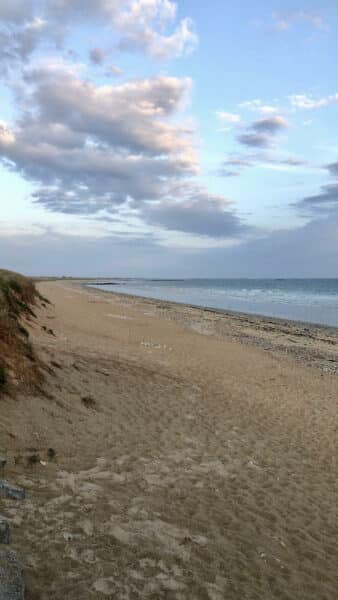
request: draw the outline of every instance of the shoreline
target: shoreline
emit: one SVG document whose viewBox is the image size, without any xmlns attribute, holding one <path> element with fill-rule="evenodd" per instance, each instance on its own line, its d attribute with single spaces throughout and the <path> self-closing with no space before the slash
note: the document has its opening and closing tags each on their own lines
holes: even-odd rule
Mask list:
<svg viewBox="0 0 338 600">
<path fill-rule="evenodd" d="M 217 331 L 215 327 L 207 332 L 206 324 L 202 323 L 207 333 L 225 338 L 229 338 L 240 342 L 283 354 L 290 354 L 304 364 L 314 366 L 325 372 L 338 375 L 338 327 L 330 326 L 256 314 L 246 313 L 191 304 L 153 298 L 130 294 L 118 291 L 101 289 L 87 284 L 87 280 L 80 280 L 72 284 L 105 295 L 111 296 L 113 295 L 132 304 L 142 302 L 160 310 L 165 318 L 179 320 L 189 326 L 194 316 L 203 320 L 203 315 L 211 314 L 224 326 L 228 325 L 227 331 Z M 289 337 L 294 335 L 297 339 L 292 341 Z M 275 336 L 279 337 L 278 342 Z"/>
<path fill-rule="evenodd" d="M 162 299 L 154 297 L 150 297 L 118 291 L 100 289 L 108 285 L 114 286 L 126 281 L 133 281 L 135 278 L 117 277 L 113 277 L 114 281 L 106 281 L 110 278 L 100 277 L 95 278 L 91 277 L 86 278 L 82 277 L 49 277 L 32 277 L 32 279 L 38 283 L 51 282 L 68 282 L 72 284 L 79 285 L 107 293 L 120 294 L 127 297 L 166 303 L 219 313 L 231 316 L 249 317 L 280 323 L 293 324 L 307 328 L 323 329 L 333 333 L 338 332 L 338 325 L 334 325 L 285 317 L 272 316 L 261 313 L 251 312 L 247 312 L 239 310 L 214 307 L 209 306 L 171 300 Z M 148 279 L 153 282 L 160 281 L 189 281 L 189 279 L 181 279 Z M 257 278 L 245 278 L 254 282 Z M 300 280 L 301 278 L 289 278 L 292 280 Z M 325 278 L 335 280 L 338 278 Z M 94 286 L 96 281 L 98 287 Z M 320 280 L 322 278 L 314 278 Z M 307 280 L 308 278 L 302 278 Z"/>
<path fill-rule="evenodd" d="M 208 312 L 220 313 L 221 315 L 236 316 L 247 318 L 251 317 L 258 320 L 264 320 L 267 322 L 274 322 L 282 324 L 282 323 L 290 325 L 294 324 L 306 328 L 322 329 L 338 333 L 338 326 L 329 325 L 296 319 L 292 319 L 288 318 L 271 316 L 252 312 L 253 313 L 229 309 L 216 308 L 205 305 L 192 304 L 190 303 L 145 296 L 119 291 L 100 289 L 100 286 L 111 285 L 121 285 L 119 284 L 110 283 L 104 284 L 98 284 L 98 287 L 92 284 L 81 283 L 82 287 L 93 289 L 97 291 L 102 291 L 103 293 L 119 295 L 137 299 L 147 300 L 164 303 L 201 310 Z"/>
</svg>

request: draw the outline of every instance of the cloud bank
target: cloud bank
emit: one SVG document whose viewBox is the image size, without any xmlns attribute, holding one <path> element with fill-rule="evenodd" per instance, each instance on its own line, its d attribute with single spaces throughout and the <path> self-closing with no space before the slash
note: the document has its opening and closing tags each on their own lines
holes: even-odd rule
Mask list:
<svg viewBox="0 0 338 600">
<path fill-rule="evenodd" d="M 88 65 L 93 69 L 105 68 L 110 58 L 108 49 L 98 44 L 87 48 L 87 64 L 66 62 L 63 55 L 72 24 L 87 26 L 93 22 L 109 27 L 116 38 L 115 51 L 139 51 L 157 60 L 177 57 L 193 49 L 197 42 L 192 22 L 187 18 L 177 22 L 177 5 L 169 0 L 60 0 L 15 2 L 3 0 L 0 14 L 0 31 L 4 38 L 3 51 L 7 70 L 4 75 L 16 98 L 18 116 L 13 123 L 0 123 L 0 159 L 6 167 L 18 173 L 33 184 L 32 203 L 50 212 L 96 218 L 109 222 L 118 217 L 137 219 L 139 223 L 171 231 L 229 240 L 246 234 L 249 228 L 243 223 L 228 199 L 211 194 L 197 179 L 200 169 L 196 148 L 195 130 L 183 115 L 189 99 L 192 81 L 188 78 L 163 75 L 127 80 L 122 83 L 99 83 L 89 76 Z M 33 54 L 45 44 L 60 51 L 51 55 Z M 120 71 L 113 67 L 112 75 L 119 75 Z"/>
<path fill-rule="evenodd" d="M 40 44 L 49 44 L 60 48 L 64 45 L 71 27 L 74 23 L 81 24 L 95 24 L 108 26 L 117 38 L 114 49 L 129 52 L 141 51 L 153 58 L 166 60 L 193 51 L 199 41 L 191 19 L 185 17 L 177 25 L 177 5 L 169 0 L 45 0 L 2 0 L 0 8 L 0 56 L 3 67 L 12 68 L 18 63 L 26 62 Z M 103 60 L 95 48 L 91 51 L 94 62 Z"/>
<path fill-rule="evenodd" d="M 118 256 L 121 274 L 146 274 L 141 265 L 152 262 L 160 275 L 166 273 L 189 275 L 293 275 L 311 273 L 305 261 L 313 259 L 313 273 L 321 272 L 320 259 L 333 264 L 331 256 L 337 252 L 338 184 L 332 181 L 322 186 L 317 193 L 305 195 L 291 205 L 294 213 L 312 219 L 310 223 L 293 231 L 280 231 L 268 234 L 248 225 L 236 209 L 233 199 L 210 190 L 200 182 L 203 175 L 198 156 L 198 135 L 191 119 L 187 116 L 193 83 L 189 77 L 168 75 L 168 61 L 185 56 L 196 48 L 198 41 L 193 20 L 179 16 L 176 3 L 169 0 L 1 0 L 0 5 L 0 76 L 15 100 L 14 116 L 0 122 L 0 159 L 5 168 L 21 175 L 34 189 L 31 200 L 34 206 L 53 215 L 74 215 L 79 223 L 105 223 L 103 236 L 65 236 L 50 229 L 40 235 L 5 235 L 0 223 L 0 248 L 14 267 L 27 271 L 34 261 L 38 272 L 47 272 L 47 255 L 51 271 L 62 273 L 64 264 L 69 264 L 68 273 L 97 274 L 97 264 L 102 263 L 102 275 L 117 271 L 112 255 Z M 278 144 L 290 127 L 287 115 L 332 105 L 337 102 L 337 93 L 315 98 L 309 94 L 294 94 L 288 97 L 287 106 L 274 97 L 266 102 L 257 98 L 240 104 L 231 111 L 217 111 L 220 123 L 231 126 L 239 146 L 226 157 L 218 172 L 221 176 L 236 177 L 246 169 L 258 167 L 304 171 L 312 166 L 291 153 L 278 152 Z M 128 78 L 115 63 L 123 53 L 140 53 L 148 76 Z M 298 12 L 280 18 L 278 27 L 282 31 L 301 21 L 322 30 L 325 24 L 316 13 Z M 75 52 L 72 46 L 74 29 L 97 34 L 83 36 Z M 338 176 L 338 163 L 333 162 L 326 166 L 329 176 Z M 312 239 L 322 245 L 316 256 L 311 243 Z M 247 123 L 241 109 L 253 112 Z M 155 76 L 152 69 L 161 62 L 161 72 Z M 181 244 L 180 250 L 173 245 L 178 239 Z M 171 249 L 164 247 L 174 239 Z M 113 234 L 106 234 L 110 225 Z M 195 246 L 188 244 L 193 237 Z"/>
</svg>

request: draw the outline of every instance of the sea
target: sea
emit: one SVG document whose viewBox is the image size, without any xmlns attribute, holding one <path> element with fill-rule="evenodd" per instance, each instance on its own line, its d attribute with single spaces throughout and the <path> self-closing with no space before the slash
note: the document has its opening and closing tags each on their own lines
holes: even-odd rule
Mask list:
<svg viewBox="0 0 338 600">
<path fill-rule="evenodd" d="M 222 310 L 239 312 L 338 327 L 338 279 L 206 279 L 119 279 L 102 280 L 90 283 L 90 287 L 95 287 L 109 291 L 129 294 L 143 297 L 170 301 Z"/>
</svg>

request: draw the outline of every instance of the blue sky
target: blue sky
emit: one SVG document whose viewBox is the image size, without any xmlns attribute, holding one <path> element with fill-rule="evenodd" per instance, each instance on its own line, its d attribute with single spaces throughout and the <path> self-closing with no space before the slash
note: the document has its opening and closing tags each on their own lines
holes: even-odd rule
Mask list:
<svg viewBox="0 0 338 600">
<path fill-rule="evenodd" d="M 315 2 L 240 0 L 236 3 L 157 0 L 2 0 L 0 7 L 0 177 L 2 196 L 0 207 L 0 249 L 2 266 L 32 273 L 147 276 L 338 276 L 338 85 L 336 73 L 338 6 L 334 0 Z"/>
</svg>

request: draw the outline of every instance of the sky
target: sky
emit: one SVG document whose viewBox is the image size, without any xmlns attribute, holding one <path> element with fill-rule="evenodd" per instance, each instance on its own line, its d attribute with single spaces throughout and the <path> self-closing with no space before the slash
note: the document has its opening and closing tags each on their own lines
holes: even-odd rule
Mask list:
<svg viewBox="0 0 338 600">
<path fill-rule="evenodd" d="M 161 277 L 338 277 L 338 85 L 335 60 L 338 54 L 338 3 L 334 0 L 250 0 L 201 2 L 192 0 L 0 0 L 0 266 L 34 275 Z"/>
</svg>

